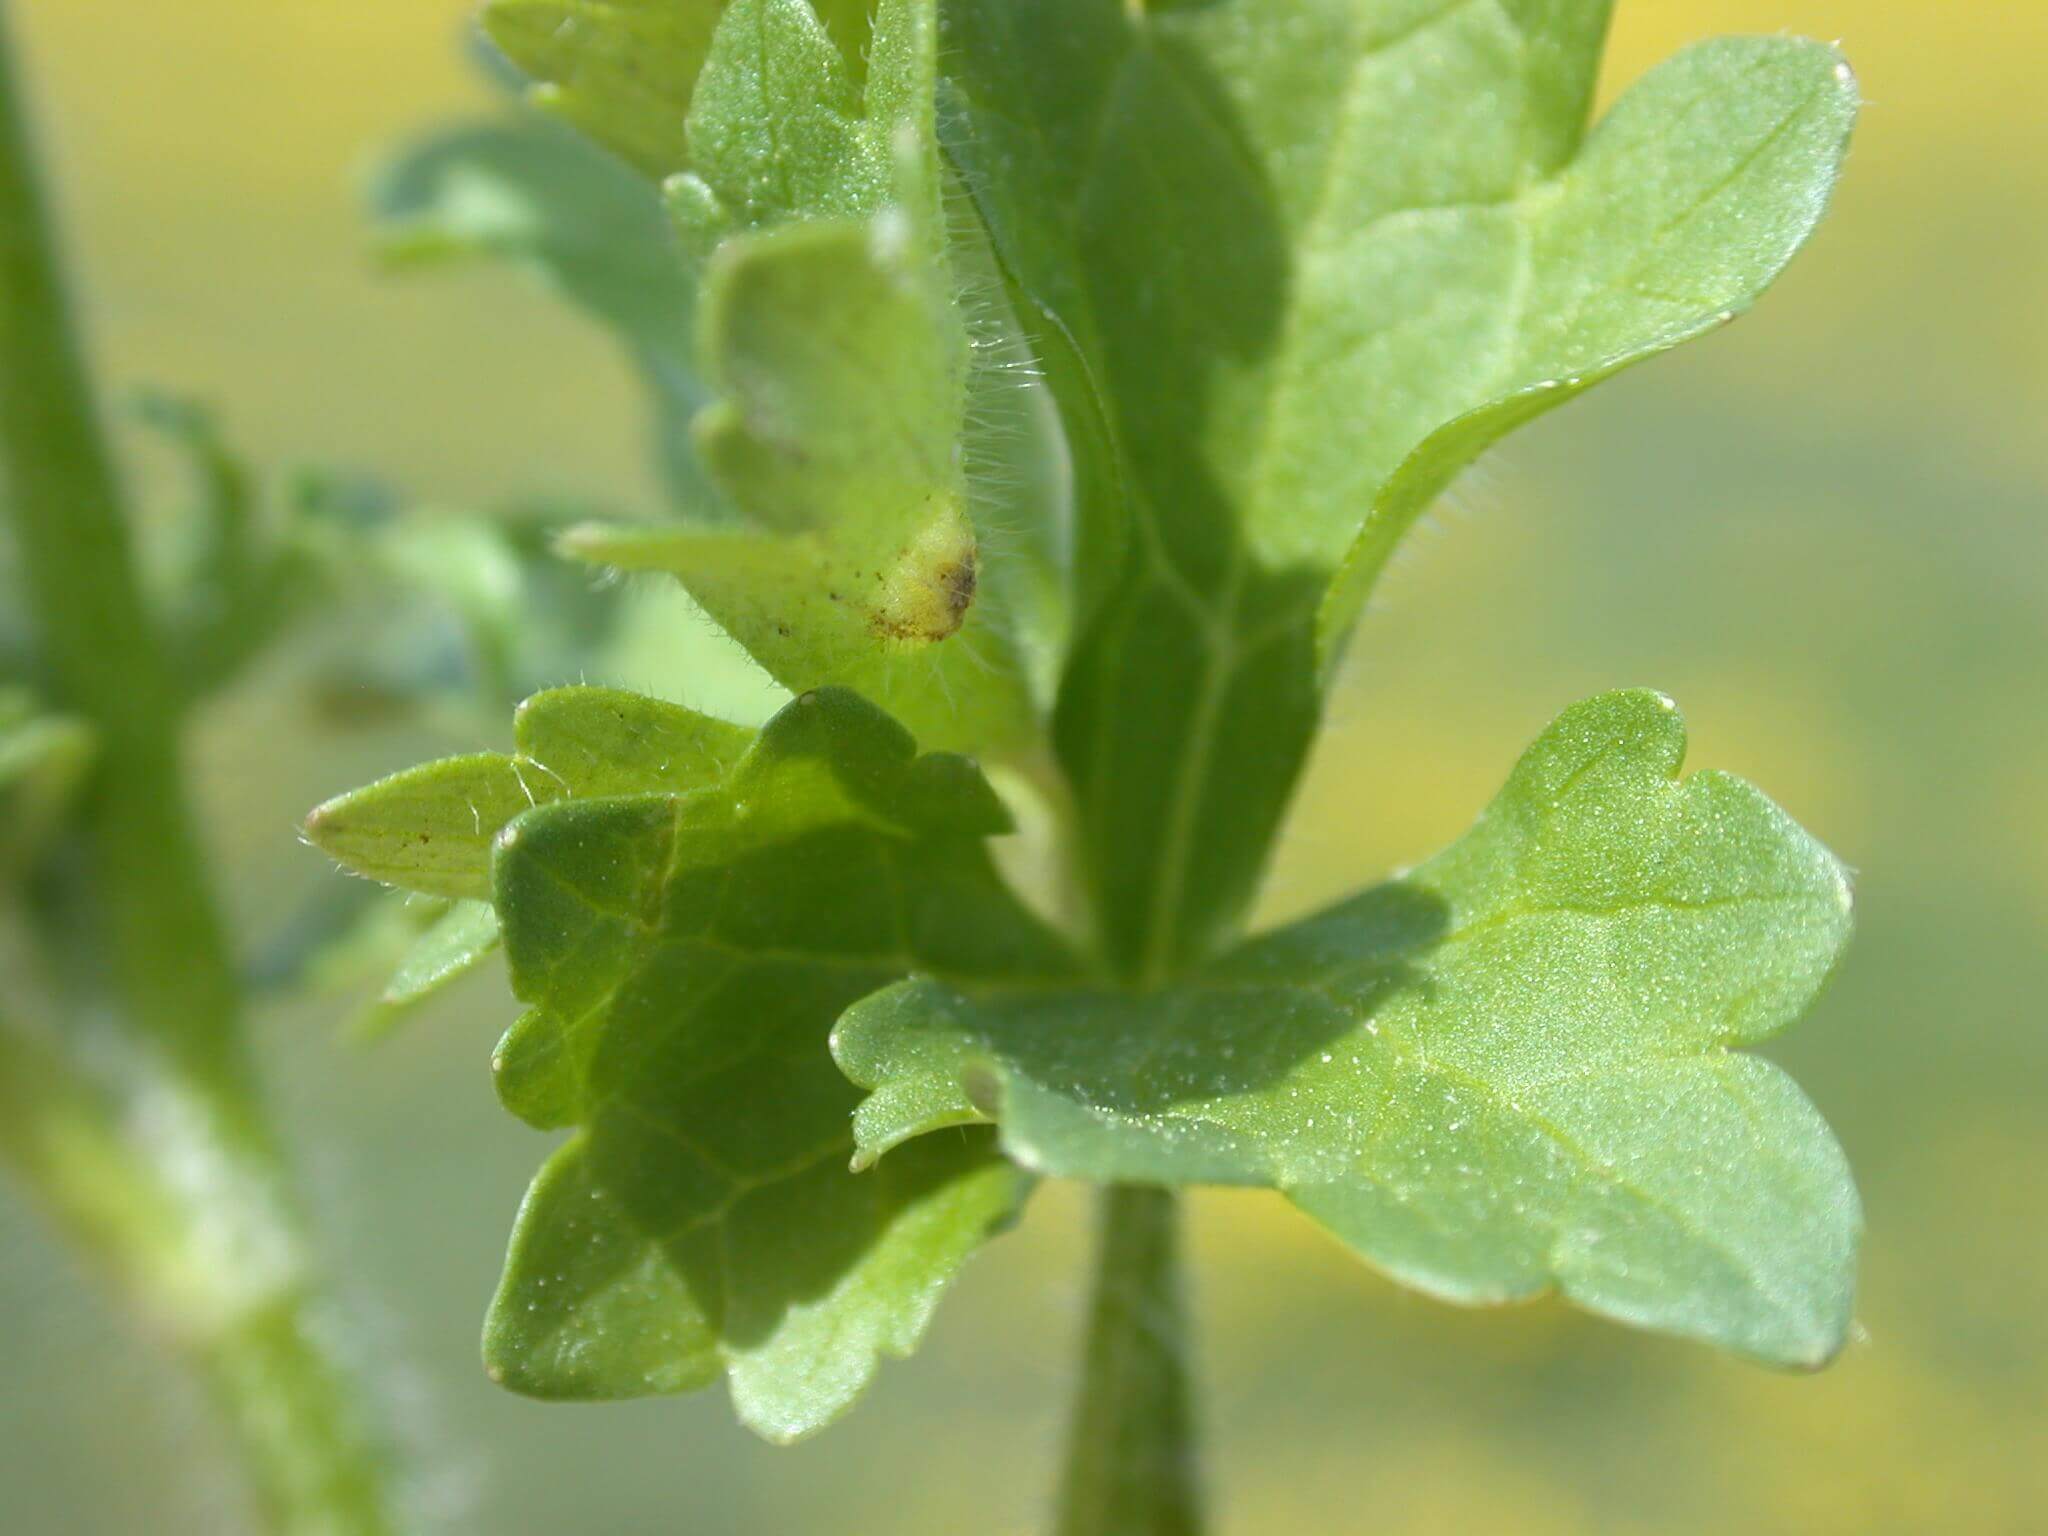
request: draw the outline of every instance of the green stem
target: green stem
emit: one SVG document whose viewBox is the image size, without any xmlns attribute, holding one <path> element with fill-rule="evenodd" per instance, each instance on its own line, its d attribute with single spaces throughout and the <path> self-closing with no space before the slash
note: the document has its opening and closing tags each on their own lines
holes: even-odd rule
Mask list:
<svg viewBox="0 0 2048 1536">
<path fill-rule="evenodd" d="M 1072 1425 L 1060 1504 L 1058 1536 L 1199 1536 L 1203 1525 L 1179 1266 L 1178 1197 L 1169 1190 L 1111 1185 L 1099 1194 L 1098 1268 L 1081 1385 Z"/>
<path fill-rule="evenodd" d="M 178 1103 L 174 1084 L 117 1094 L 85 1076 L 62 1050 L 0 1021 L 0 1158 L 32 1192 L 53 1222 L 123 1288 L 145 1320 L 194 1361 L 242 1448 L 258 1503 L 272 1529 L 300 1536 L 377 1536 L 397 1529 L 387 1513 L 383 1468 L 347 1383 L 322 1337 L 324 1315 L 289 1220 L 273 1206 L 275 1179 L 221 1162 L 199 1106 Z"/>
<path fill-rule="evenodd" d="M 0 15 L 0 469 L 52 692 L 95 729 L 100 754 L 88 805 L 89 883 L 105 926 L 104 944 L 117 989 L 136 1019 L 194 1081 L 207 1082 L 230 1113 L 250 1102 L 248 1054 L 237 1029 L 237 986 L 186 811 L 178 739 L 177 696 L 135 572 L 111 461 L 103 442 L 39 192 L 5 27 Z"/>
<path fill-rule="evenodd" d="M 274 1531 L 335 1536 L 379 1536 L 395 1530 L 383 1468 L 318 1324 L 299 1223 L 284 1196 L 280 1159 L 262 1108 L 240 1015 L 241 990 L 195 837 L 183 781 L 180 696 L 139 583 L 119 493 L 67 302 L 37 178 L 0 0 L 0 487 L 12 519 L 52 704 L 86 720 L 98 752 L 80 813 L 80 849 L 65 938 L 103 964 L 117 1022 L 119 1083 L 106 1088 L 81 1073 L 85 1030 L 47 1046 L 15 1032 L 0 1036 L 0 1154 L 132 1299 L 202 1365 L 237 1434 Z"/>
</svg>

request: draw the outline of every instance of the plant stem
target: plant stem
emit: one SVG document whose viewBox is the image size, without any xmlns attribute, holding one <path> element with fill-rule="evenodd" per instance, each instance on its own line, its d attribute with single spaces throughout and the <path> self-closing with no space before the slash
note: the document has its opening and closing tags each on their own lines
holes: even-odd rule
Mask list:
<svg viewBox="0 0 2048 1536">
<path fill-rule="evenodd" d="M 257 1502 L 271 1529 L 299 1536 L 379 1536 L 398 1529 L 388 1514 L 384 1469 L 323 1331 L 324 1311 L 307 1280 L 303 1254 L 288 1220 L 272 1206 L 275 1179 L 259 1173 L 256 1184 L 216 1158 L 202 1113 L 182 1113 L 171 1086 L 115 1095 L 83 1075 L 61 1050 L 0 1020 L 0 1158 L 33 1193 L 51 1220 L 121 1286 L 142 1316 L 195 1363 L 243 1452 Z"/>
<path fill-rule="evenodd" d="M 83 1016 L 64 1038 L 45 1043 L 11 1029 L 0 1033 L 0 1151 L 72 1237 L 203 1367 L 236 1432 L 273 1530 L 313 1536 L 380 1536 L 394 1530 L 384 1470 L 317 1322 L 299 1223 L 283 1195 L 284 1180 L 240 1021 L 241 990 L 191 825 L 180 758 L 181 706 L 131 553 L 121 499 L 69 311 L 35 169 L 0 0 L 0 488 L 13 521 L 52 703 L 83 718 L 93 730 L 97 757 L 84 799 L 65 938 L 105 968 L 119 1038 L 112 1053 L 119 1082 L 90 1078 L 79 1065 L 89 1045 Z"/>
<path fill-rule="evenodd" d="M 1168 1190 L 1118 1185 L 1099 1192 L 1097 1276 L 1081 1384 L 1071 1429 L 1056 1536 L 1199 1536 L 1203 1526 L 1180 1279 L 1177 1195 Z"/>
<path fill-rule="evenodd" d="M 135 1017 L 194 1081 L 209 1083 L 231 1114 L 250 1101 L 248 1056 L 236 1025 L 237 986 L 184 805 L 175 695 L 140 589 L 109 455 L 104 445 L 50 238 L 4 26 L 0 14 L 0 475 L 14 520 L 27 592 L 56 701 L 91 722 L 98 742 L 98 765 L 90 791 L 89 882 L 106 926 L 104 941 L 117 989 Z"/>
</svg>

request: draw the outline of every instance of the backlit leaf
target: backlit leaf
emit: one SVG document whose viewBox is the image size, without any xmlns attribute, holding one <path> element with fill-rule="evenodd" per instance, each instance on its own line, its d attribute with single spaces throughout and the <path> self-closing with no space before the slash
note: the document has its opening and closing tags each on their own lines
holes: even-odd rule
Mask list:
<svg viewBox="0 0 2048 1536">
<path fill-rule="evenodd" d="M 1077 480 L 1088 615 L 1060 701 L 1057 742 L 1081 807 L 1088 875 L 1112 952 L 1131 975 L 1156 982 L 1226 938 L 1248 899 L 1320 713 L 1320 683 L 1391 544 L 1458 468 L 1505 430 L 1624 364 L 1668 347 L 1744 306 L 1782 267 L 1817 219 L 1838 170 L 1856 95 L 1831 49 L 1781 38 L 1705 44 L 1651 74 L 1582 142 L 1607 0 L 1473 4 L 1452 0 L 1244 0 L 1137 10 L 1109 0 L 963 0 L 946 8 L 947 142 L 1019 288 L 1074 440 L 1111 461 Z"/>
</svg>

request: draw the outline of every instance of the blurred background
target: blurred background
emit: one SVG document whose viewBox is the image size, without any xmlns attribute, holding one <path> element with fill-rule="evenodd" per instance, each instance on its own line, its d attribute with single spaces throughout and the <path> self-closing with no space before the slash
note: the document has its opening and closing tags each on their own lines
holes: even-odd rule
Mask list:
<svg viewBox="0 0 2048 1536">
<path fill-rule="evenodd" d="M 1857 1343 L 1822 1376 L 1787 1377 L 1580 1319 L 1553 1305 L 1472 1315 L 1401 1295 L 1267 1195 L 1197 1195 L 1192 1240 L 1212 1462 L 1222 1532 L 2040 1532 L 2048 1520 L 2048 520 L 2048 6 L 1921 0 L 1620 0 L 1608 91 L 1699 34 L 1783 30 L 1843 41 L 1869 100 L 1836 216 L 1754 316 L 1594 393 L 1491 456 L 1409 553 L 1365 627 L 1270 889 L 1269 915 L 1291 914 L 1431 851 L 1463 828 L 1536 729 L 1574 698 L 1640 682 L 1676 695 L 1694 727 L 1693 760 L 1755 779 L 1860 871 L 1861 930 L 1847 967 L 1812 1018 L 1775 1047 L 1847 1142 L 1869 1209 Z M 357 206 L 362 171 L 381 147 L 491 104 L 463 38 L 468 0 L 18 0 L 14 6 L 104 382 L 198 394 L 260 466 L 367 465 L 433 506 L 466 512 L 534 492 L 631 507 L 652 501 L 641 395 L 597 332 L 505 272 L 394 280 L 373 270 Z M 502 1532 L 1034 1532 L 1051 1481 L 1082 1294 L 1083 1202 L 1052 1187 L 950 1295 L 929 1343 L 836 1428 L 794 1450 L 771 1450 L 735 1427 L 720 1394 L 603 1408 L 537 1406 L 488 1385 L 474 1343 L 512 1209 L 547 1144 L 496 1107 L 487 1054 L 514 1007 L 495 973 L 470 983 L 375 1047 L 344 1037 L 360 994 L 264 1010 L 260 1041 L 366 1334 L 356 1350 L 390 1378 L 448 1528 Z M 0 1522 L 12 1533 L 231 1532 L 241 1509 L 197 1397 L 111 1310 L 11 1188 L 0 1193 Z M 305 806 L 432 751 L 494 744 L 409 725 L 335 732 L 287 655 L 209 713 L 197 770 L 224 898 L 256 945 L 331 878 L 293 833 Z M 177 462 L 139 452 L 132 471 L 148 505 L 175 503 Z"/>
</svg>

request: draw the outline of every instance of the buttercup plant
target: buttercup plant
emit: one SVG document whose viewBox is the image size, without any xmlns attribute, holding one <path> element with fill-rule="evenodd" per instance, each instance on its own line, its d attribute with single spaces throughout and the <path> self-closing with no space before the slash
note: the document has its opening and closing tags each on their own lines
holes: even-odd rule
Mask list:
<svg viewBox="0 0 2048 1536">
<path fill-rule="evenodd" d="M 1352 633 L 1400 539 L 1466 464 L 1518 425 L 1741 312 L 1809 237 L 1840 169 L 1857 103 L 1851 72 L 1830 47 L 1781 37 L 1707 41 L 1652 70 L 1588 128 L 1608 0 L 489 0 L 484 30 L 528 86 L 522 108 L 426 141 L 380 175 L 373 195 L 390 261 L 514 260 L 615 332 L 646 380 L 671 506 L 649 521 L 569 526 L 560 553 L 600 569 L 673 575 L 705 620 L 675 686 L 746 657 L 780 707 L 743 720 L 606 687 L 551 687 L 520 705 L 511 749 L 416 766 L 315 809 L 306 836 L 353 873 L 444 903 L 389 994 L 403 1004 L 502 952 L 521 1012 L 491 1057 L 504 1106 L 557 1141 L 524 1199 L 483 1335 L 490 1376 L 530 1396 L 591 1401 L 727 1385 L 740 1419 L 777 1442 L 825 1427 L 922 1334 L 948 1282 L 1048 1175 L 1100 1185 L 1101 1254 L 1057 1527 L 1067 1536 L 1167 1536 L 1203 1525 L 1182 1337 L 1176 1191 L 1205 1183 L 1269 1187 L 1400 1284 L 1461 1304 L 1558 1294 L 1587 1311 L 1790 1367 L 1825 1364 L 1849 1329 L 1860 1207 L 1842 1152 L 1787 1075 L 1746 1049 L 1796 1020 L 1826 982 L 1852 926 L 1843 866 L 1755 788 L 1712 771 L 1685 776 L 1678 709 L 1652 691 L 1609 692 L 1563 710 L 1461 839 L 1419 867 L 1279 929 L 1248 934 L 1245 917 Z"/>
</svg>

